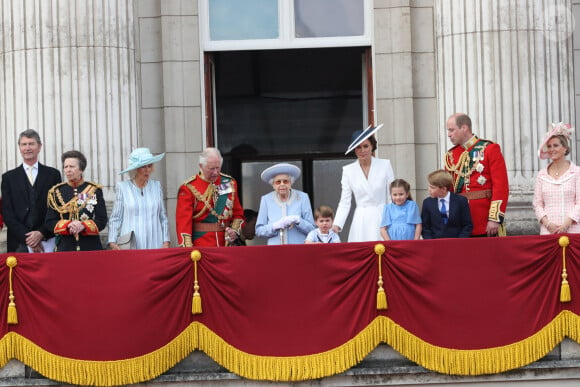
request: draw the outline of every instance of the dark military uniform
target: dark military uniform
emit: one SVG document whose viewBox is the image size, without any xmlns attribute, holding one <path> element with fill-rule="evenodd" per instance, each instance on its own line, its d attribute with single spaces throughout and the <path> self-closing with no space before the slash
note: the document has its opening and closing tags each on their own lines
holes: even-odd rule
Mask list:
<svg viewBox="0 0 580 387">
<path fill-rule="evenodd" d="M 48 209 L 46 219 L 46 226 L 53 230 L 57 237 L 56 244 L 56 251 L 78 251 L 101 250 L 102 246 L 98 232 L 105 228 L 108 220 L 105 203 L 100 185 L 90 182 L 83 182 L 75 186 L 68 183 L 62 183 L 51 188 L 48 194 Z M 69 234 L 68 225 L 74 220 L 78 220 L 85 226 L 84 231 L 76 237 Z"/>
</svg>

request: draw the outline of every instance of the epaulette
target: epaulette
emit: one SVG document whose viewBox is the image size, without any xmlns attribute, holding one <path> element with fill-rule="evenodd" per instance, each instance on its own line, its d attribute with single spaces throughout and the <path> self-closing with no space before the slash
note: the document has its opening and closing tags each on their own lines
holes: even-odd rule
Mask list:
<svg viewBox="0 0 580 387">
<path fill-rule="evenodd" d="M 67 182 L 62 182 L 57 184 L 50 188 L 49 192 L 54 190 L 57 189 L 57 188 L 67 184 Z"/>
<path fill-rule="evenodd" d="M 102 189 L 102 185 L 100 184 L 98 184 L 94 182 L 89 181 L 85 181 L 86 183 L 91 185 L 97 188 L 98 189 Z"/>
<path fill-rule="evenodd" d="M 185 185 L 197 179 L 198 175 L 197 174 L 190 177 L 181 184 L 184 185 Z"/>
<path fill-rule="evenodd" d="M 221 173 L 220 171 L 220 175 L 224 177 L 226 177 L 233 180 L 234 178 L 231 176 L 224 173 Z"/>
<path fill-rule="evenodd" d="M 479 141 L 481 141 L 485 142 L 489 144 L 494 144 L 494 142 L 490 140 L 485 139 L 481 139 L 480 137 Z"/>
</svg>

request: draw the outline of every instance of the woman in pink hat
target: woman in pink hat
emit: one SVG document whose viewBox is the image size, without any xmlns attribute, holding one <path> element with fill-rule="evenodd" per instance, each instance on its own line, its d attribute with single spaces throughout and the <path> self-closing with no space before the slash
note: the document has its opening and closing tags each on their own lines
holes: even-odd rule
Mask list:
<svg viewBox="0 0 580 387">
<path fill-rule="evenodd" d="M 536 216 L 541 225 L 540 234 L 571 233 L 580 233 L 580 227 L 580 173 L 580 169 L 571 161 L 565 158 L 570 152 L 572 128 L 569 124 L 559 123 L 553 123 L 551 129 L 542 143 L 538 152 L 540 159 L 551 159 L 550 163 L 537 174 L 533 203 Z"/>
</svg>

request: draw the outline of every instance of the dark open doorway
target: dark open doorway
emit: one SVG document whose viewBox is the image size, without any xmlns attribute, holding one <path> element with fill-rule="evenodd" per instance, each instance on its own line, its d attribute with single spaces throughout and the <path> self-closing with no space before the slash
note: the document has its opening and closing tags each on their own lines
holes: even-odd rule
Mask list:
<svg viewBox="0 0 580 387">
<path fill-rule="evenodd" d="M 216 143 L 224 157 L 223 171 L 236 177 L 240 183 L 241 200 L 245 207 L 257 209 L 261 195 L 273 189 L 258 179 L 263 167 L 278 161 L 290 161 L 299 164 L 302 170 L 302 179 L 295 186 L 309 194 L 314 208 L 323 203 L 335 209 L 340 193 L 341 166 L 353 160 L 344 157 L 344 153 L 354 130 L 362 128 L 367 120 L 366 106 L 368 87 L 365 87 L 368 76 L 365 64 L 369 49 L 360 47 L 314 49 L 226 52 L 211 53 L 215 102 L 214 126 Z"/>
</svg>

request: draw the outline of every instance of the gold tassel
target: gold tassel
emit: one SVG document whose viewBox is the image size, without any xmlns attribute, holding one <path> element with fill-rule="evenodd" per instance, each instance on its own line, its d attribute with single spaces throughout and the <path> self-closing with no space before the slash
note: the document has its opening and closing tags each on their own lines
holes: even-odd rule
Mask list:
<svg viewBox="0 0 580 387">
<path fill-rule="evenodd" d="M 378 255 L 378 259 L 379 277 L 377 284 L 378 286 L 377 299 L 376 310 L 385 310 L 388 308 L 386 294 L 383 287 L 382 266 L 382 261 L 381 257 L 385 252 L 385 246 L 382 244 L 376 244 L 374 248 L 375 253 Z"/>
<path fill-rule="evenodd" d="M 192 314 L 202 314 L 202 308 L 201 296 L 199 292 L 199 288 L 197 273 L 197 262 L 201 260 L 201 254 L 199 250 L 193 250 L 191 253 L 191 259 L 194 263 L 194 291 L 192 303 Z"/>
<path fill-rule="evenodd" d="M 386 293 L 385 293 L 383 288 L 379 288 L 377 295 L 377 310 L 386 310 L 388 307 L 386 297 Z M 381 286 L 381 284 L 378 285 Z"/>
<path fill-rule="evenodd" d="M 17 264 L 17 260 L 15 256 L 11 256 L 6 259 L 6 265 L 10 268 L 9 273 L 9 304 L 7 314 L 7 323 L 13 325 L 18 324 L 18 318 L 17 314 L 16 305 L 14 301 L 15 298 L 13 290 L 13 281 L 12 279 L 13 269 Z"/>
<path fill-rule="evenodd" d="M 562 273 L 561 275 L 562 279 L 560 293 L 560 302 L 571 302 L 571 293 L 569 284 L 567 280 L 566 261 L 565 255 L 566 247 L 570 244 L 568 236 L 563 236 L 559 238 L 559 245 L 563 248 L 562 252 L 563 256 L 562 267 Z"/>
<path fill-rule="evenodd" d="M 507 236 L 507 232 L 506 229 L 505 224 L 500 224 L 498 228 L 498 237 L 503 237 Z"/>
<path fill-rule="evenodd" d="M 564 278 L 561 285 L 560 296 L 560 302 L 570 302 L 571 300 L 571 296 L 570 287 L 568 281 Z M 565 275 L 564 273 L 563 276 Z"/>
</svg>

